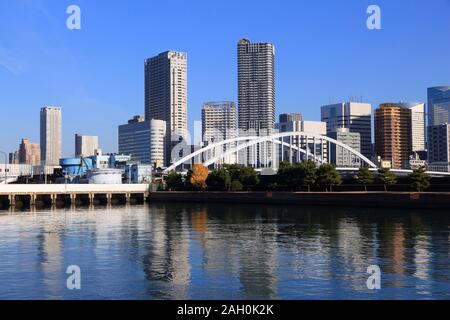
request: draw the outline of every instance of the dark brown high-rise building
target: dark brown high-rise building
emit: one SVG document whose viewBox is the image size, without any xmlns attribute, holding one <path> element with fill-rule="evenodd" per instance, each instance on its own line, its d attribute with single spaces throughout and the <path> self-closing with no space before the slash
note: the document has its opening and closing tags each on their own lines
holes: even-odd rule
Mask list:
<svg viewBox="0 0 450 320">
<path fill-rule="evenodd" d="M 398 169 L 402 168 L 402 162 L 408 160 L 412 152 L 411 135 L 411 110 L 407 108 L 402 108 L 396 104 L 386 103 L 381 105 L 375 111 L 375 154 L 383 159 L 381 160 L 390 161 L 393 169 Z"/>
</svg>

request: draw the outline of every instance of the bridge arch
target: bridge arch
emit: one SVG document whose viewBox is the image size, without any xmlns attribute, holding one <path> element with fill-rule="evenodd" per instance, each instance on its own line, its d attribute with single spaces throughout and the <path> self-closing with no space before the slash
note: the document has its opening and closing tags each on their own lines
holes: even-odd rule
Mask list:
<svg viewBox="0 0 450 320">
<path fill-rule="evenodd" d="M 313 160 L 318 162 L 314 152 L 308 153 L 308 147 L 305 149 L 300 148 L 297 144 L 293 145 L 291 139 L 291 143 L 287 143 L 284 138 L 306 138 L 307 144 L 309 144 L 309 140 L 310 138 L 314 139 L 314 145 L 316 140 L 322 143 L 325 142 L 329 144 L 333 144 L 344 149 L 370 167 L 375 169 L 378 166 L 375 164 L 366 157 L 356 150 L 332 138 L 318 134 L 305 132 L 284 132 L 266 136 L 245 136 L 221 141 L 211 144 L 188 155 L 177 161 L 165 170 L 166 173 L 176 169 L 179 166 L 210 150 L 223 146 L 241 142 L 245 142 L 224 152 L 205 161 L 203 165 L 208 166 L 220 162 L 221 160 L 238 153 L 242 150 L 266 143 L 270 143 L 285 146 L 295 149 L 306 155 L 307 160 L 312 155 L 314 155 Z"/>
</svg>

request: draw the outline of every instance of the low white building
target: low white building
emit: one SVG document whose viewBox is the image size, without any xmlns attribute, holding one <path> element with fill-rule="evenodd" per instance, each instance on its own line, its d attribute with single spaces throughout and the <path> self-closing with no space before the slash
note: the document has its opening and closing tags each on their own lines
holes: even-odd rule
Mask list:
<svg viewBox="0 0 450 320">
<path fill-rule="evenodd" d="M 166 122 L 161 120 L 155 120 L 145 121 L 143 116 L 136 116 L 126 124 L 119 126 L 119 140 L 118 142 L 120 154 L 130 154 L 132 161 L 140 162 L 144 164 L 150 164 L 157 168 L 164 165 L 165 155 L 166 127 Z"/>
<path fill-rule="evenodd" d="M 299 132 L 310 133 L 312 134 L 326 136 L 327 132 L 327 126 L 326 122 L 316 121 L 304 121 L 301 116 L 295 117 L 288 117 L 285 113 L 280 116 L 280 122 L 276 124 L 275 127 L 280 133 L 287 132 Z M 309 154 L 315 154 L 319 159 L 323 159 L 326 163 L 328 160 L 328 145 L 325 140 L 321 143 L 312 137 L 303 137 L 299 139 L 293 137 L 292 142 L 289 137 L 284 139 L 284 143 L 291 143 L 305 150 L 307 149 Z M 283 150 L 281 154 L 283 161 L 289 161 L 290 151 L 288 148 L 283 148 L 280 146 Z M 305 160 L 305 155 L 294 152 L 293 156 L 295 160 Z M 287 121 L 281 122 L 283 120 L 289 120 Z"/>
<path fill-rule="evenodd" d="M 7 164 L 5 169 L 5 164 L 0 164 L 0 183 L 4 183 L 6 177 L 8 182 L 8 183 L 15 182 L 18 177 L 27 176 L 31 177 L 39 175 L 50 175 L 54 173 L 54 170 L 60 168 L 59 166 L 35 166 L 24 164 Z"/>
</svg>

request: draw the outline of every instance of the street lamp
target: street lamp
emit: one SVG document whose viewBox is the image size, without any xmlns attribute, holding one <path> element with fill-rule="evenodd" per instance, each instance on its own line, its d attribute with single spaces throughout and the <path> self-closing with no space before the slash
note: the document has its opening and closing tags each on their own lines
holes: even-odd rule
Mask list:
<svg viewBox="0 0 450 320">
<path fill-rule="evenodd" d="M 7 159 L 8 157 L 6 153 L 2 151 L 0 151 L 0 153 L 4 155 L 5 161 L 4 165 L 5 175 L 5 186 L 7 183 L 7 167 L 8 159 Z"/>
</svg>

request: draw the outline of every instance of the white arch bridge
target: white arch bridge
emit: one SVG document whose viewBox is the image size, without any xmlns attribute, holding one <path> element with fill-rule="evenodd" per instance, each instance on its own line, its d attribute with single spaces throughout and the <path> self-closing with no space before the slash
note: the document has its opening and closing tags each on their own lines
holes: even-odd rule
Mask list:
<svg viewBox="0 0 450 320">
<path fill-rule="evenodd" d="M 245 136 L 221 141 L 210 144 L 185 156 L 173 159 L 173 164 L 163 171 L 167 173 L 185 165 L 191 165 L 195 163 L 201 163 L 207 167 L 214 165 L 237 163 L 258 169 L 267 168 L 278 169 L 278 165 L 280 161 L 295 163 L 307 160 L 311 160 L 321 164 L 328 163 L 330 151 L 334 149 L 334 154 L 339 154 L 346 167 L 368 167 L 374 169 L 378 169 L 376 165 L 358 151 L 336 140 L 322 135 L 304 132 L 283 132 L 265 136 Z"/>
</svg>

